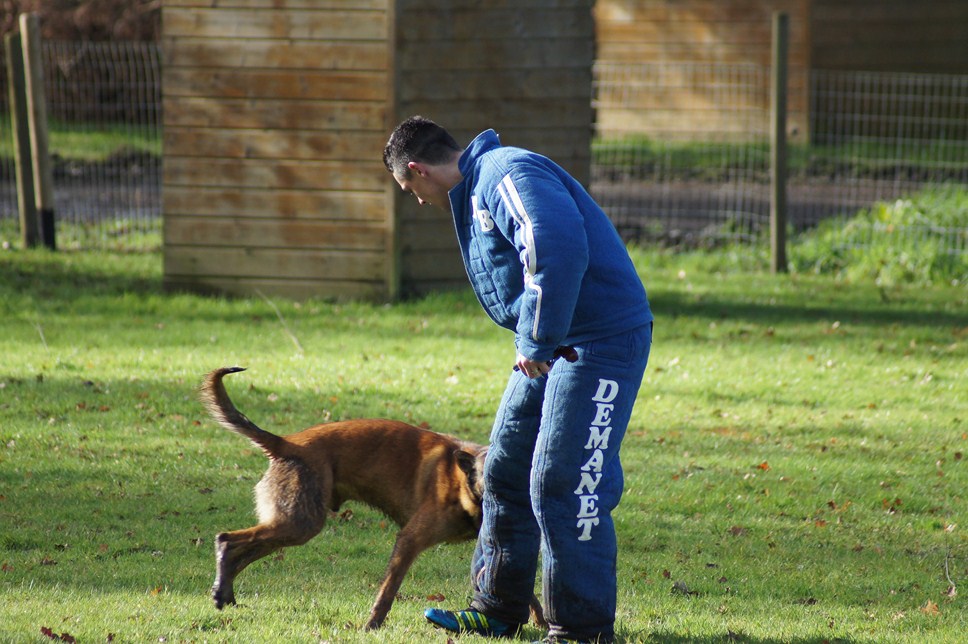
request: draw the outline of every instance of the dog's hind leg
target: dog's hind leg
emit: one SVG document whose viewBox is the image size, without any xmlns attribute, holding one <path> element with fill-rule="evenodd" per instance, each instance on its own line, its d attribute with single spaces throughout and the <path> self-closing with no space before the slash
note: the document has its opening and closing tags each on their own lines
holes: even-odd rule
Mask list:
<svg viewBox="0 0 968 644">
<path fill-rule="evenodd" d="M 282 548 L 304 544 L 318 534 L 322 526 L 297 526 L 293 524 L 260 525 L 251 528 L 216 535 L 215 543 L 216 565 L 216 576 L 212 591 L 212 598 L 216 608 L 221 609 L 226 605 L 235 604 L 234 587 L 234 578 L 248 565 Z"/>
<path fill-rule="evenodd" d="M 213 601 L 217 609 L 235 603 L 234 578 L 248 565 L 282 548 L 304 544 L 317 535 L 325 523 L 327 511 L 322 492 L 315 477 L 299 463 L 291 462 L 274 462 L 256 488 L 257 502 L 260 523 L 250 528 L 218 534 L 215 541 L 216 575 L 212 590 Z"/>
</svg>

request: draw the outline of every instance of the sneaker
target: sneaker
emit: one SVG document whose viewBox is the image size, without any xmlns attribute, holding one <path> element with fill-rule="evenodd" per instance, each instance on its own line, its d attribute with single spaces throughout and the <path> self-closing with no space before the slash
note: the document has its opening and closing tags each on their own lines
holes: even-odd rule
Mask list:
<svg viewBox="0 0 968 644">
<path fill-rule="evenodd" d="M 430 608 L 425 611 L 425 618 L 433 625 L 458 634 L 471 633 L 493 637 L 511 637 L 518 629 L 520 625 L 505 622 L 495 618 L 490 618 L 480 612 L 470 608 L 459 611 L 452 611 Z"/>
</svg>

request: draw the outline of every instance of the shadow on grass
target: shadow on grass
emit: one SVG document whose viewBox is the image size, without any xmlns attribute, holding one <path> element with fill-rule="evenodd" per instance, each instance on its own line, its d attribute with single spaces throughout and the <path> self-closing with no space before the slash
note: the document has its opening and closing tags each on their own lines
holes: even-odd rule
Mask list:
<svg viewBox="0 0 968 644">
<path fill-rule="evenodd" d="M 88 253 L 33 251 L 29 253 L 12 252 L 0 253 L 0 270 L 3 276 L 0 289 L 18 294 L 30 294 L 40 297 L 51 297 L 70 300 L 82 293 L 89 296 L 131 293 L 158 294 L 163 292 L 160 278 L 146 277 L 144 267 L 160 261 L 160 255 L 141 254 L 121 255 L 101 255 Z"/>
<path fill-rule="evenodd" d="M 728 296 L 717 296 L 705 295 L 699 298 L 684 293 L 664 292 L 650 296 L 652 306 L 657 318 L 688 317 L 715 321 L 728 320 L 743 320 L 767 326 L 778 326 L 791 323 L 841 321 L 873 326 L 916 325 L 940 328 L 968 326 L 968 313 L 936 310 L 935 306 L 925 303 L 919 306 L 917 302 L 895 303 L 874 300 L 858 290 L 852 297 L 849 290 L 841 301 L 822 301 L 819 297 L 799 303 L 758 304 L 747 302 L 738 302 Z"/>
<path fill-rule="evenodd" d="M 848 638 L 827 637 L 764 638 L 749 636 L 740 632 L 729 632 L 720 636 L 690 636 L 668 631 L 660 631 L 648 634 L 644 639 L 630 638 L 623 641 L 632 642 L 640 641 L 673 644 L 681 644 L 686 641 L 692 644 L 726 644 L 730 643 L 745 644 L 823 644 L 846 643 L 856 641 Z"/>
<path fill-rule="evenodd" d="M 776 303 L 764 304 L 747 301 L 757 295 L 754 282 L 749 292 L 742 295 L 706 293 L 700 294 L 669 289 L 666 284 L 654 289 L 646 282 L 653 309 L 659 319 L 682 317 L 716 320 L 742 320 L 765 325 L 779 325 L 792 322 L 841 320 L 870 325 L 918 324 L 934 327 L 968 326 L 968 313 L 940 310 L 943 300 L 920 297 L 924 289 L 906 289 L 894 292 L 868 284 L 847 285 L 825 282 L 790 281 L 780 283 Z M 0 294 L 31 295 L 46 301 L 72 301 L 82 295 L 89 298 L 129 294 L 149 296 L 176 295 L 162 286 L 159 254 L 105 255 L 81 253 L 12 252 L 0 255 Z M 477 305 L 467 288 L 443 295 L 478 314 Z M 250 299 L 224 296 L 198 295 L 204 299 Z M 405 301 L 402 305 L 420 307 L 422 299 Z M 773 288 L 779 283 L 763 282 Z M 764 279 L 780 279 L 764 275 Z M 156 271 L 155 277 L 145 276 Z"/>
</svg>

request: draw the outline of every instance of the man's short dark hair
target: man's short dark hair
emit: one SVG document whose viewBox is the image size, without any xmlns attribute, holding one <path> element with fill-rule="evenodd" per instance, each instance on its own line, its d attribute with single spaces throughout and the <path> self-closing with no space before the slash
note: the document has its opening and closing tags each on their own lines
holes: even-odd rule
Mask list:
<svg viewBox="0 0 968 644">
<path fill-rule="evenodd" d="M 420 116 L 412 116 L 399 124 L 392 133 L 384 149 L 383 158 L 387 170 L 393 174 L 409 178 L 411 172 L 407 166 L 409 162 L 416 161 L 433 165 L 440 165 L 450 161 L 453 155 L 461 149 L 454 138 L 448 131 L 431 120 Z"/>
</svg>

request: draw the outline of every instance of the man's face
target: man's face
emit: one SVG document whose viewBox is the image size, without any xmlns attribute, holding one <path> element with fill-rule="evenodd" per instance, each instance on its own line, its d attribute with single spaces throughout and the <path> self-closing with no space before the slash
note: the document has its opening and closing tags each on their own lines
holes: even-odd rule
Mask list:
<svg viewBox="0 0 968 644">
<path fill-rule="evenodd" d="M 394 172 L 394 178 L 405 193 L 413 195 L 420 205 L 430 204 L 449 212 L 450 206 L 448 194 L 450 187 L 445 187 L 433 166 L 411 162 L 409 165 L 410 177 L 406 177 Z"/>
</svg>

